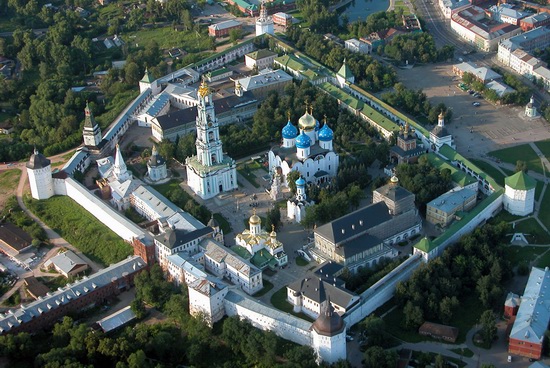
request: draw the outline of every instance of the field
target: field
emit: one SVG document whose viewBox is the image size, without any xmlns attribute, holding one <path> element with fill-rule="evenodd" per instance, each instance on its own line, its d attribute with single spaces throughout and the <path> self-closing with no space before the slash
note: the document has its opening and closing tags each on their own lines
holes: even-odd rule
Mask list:
<svg viewBox="0 0 550 368">
<path fill-rule="evenodd" d="M 518 160 L 526 161 L 528 169 L 543 174 L 543 170 L 540 158 L 538 156 L 535 151 L 531 148 L 529 144 L 524 144 L 516 146 L 494 151 L 488 153 L 489 156 L 492 156 L 505 162 L 515 165 Z"/>
<path fill-rule="evenodd" d="M 135 45 L 144 46 L 155 40 L 158 44 L 160 49 L 170 49 L 176 47 L 184 48 L 188 53 L 194 53 L 208 49 L 209 41 L 210 43 L 209 36 L 205 33 L 198 33 L 194 31 L 176 31 L 173 27 L 169 26 L 168 27 L 144 29 L 140 29 L 139 31 L 124 35 L 124 39 L 130 44 Z"/>
<path fill-rule="evenodd" d="M 91 259 L 105 266 L 121 261 L 132 253 L 132 247 L 118 236 L 72 199 L 66 196 L 55 196 L 49 199 L 39 201 L 28 198 L 25 199 L 26 204 L 30 210 L 49 226 L 58 233 L 71 244 L 80 250 Z"/>
<path fill-rule="evenodd" d="M 536 257 L 540 255 L 546 251 L 546 249 L 541 247 L 529 246 L 508 246 L 505 248 L 504 257 L 510 262 L 513 267 L 524 261 L 529 262 L 533 261 Z"/>
<path fill-rule="evenodd" d="M 535 144 L 547 159 L 550 159 L 550 140 L 546 140 L 542 141 L 534 142 Z"/>
<path fill-rule="evenodd" d="M 530 244 L 550 244 L 550 236 L 540 225 L 535 218 L 529 218 L 529 219 L 516 223 L 514 232 L 521 232 L 525 234 L 530 234 L 527 238 Z"/>
<path fill-rule="evenodd" d="M 21 173 L 21 169 L 13 169 L 0 172 L 0 208 L 2 208 L 5 203 L 7 198 L 15 194 Z"/>
</svg>

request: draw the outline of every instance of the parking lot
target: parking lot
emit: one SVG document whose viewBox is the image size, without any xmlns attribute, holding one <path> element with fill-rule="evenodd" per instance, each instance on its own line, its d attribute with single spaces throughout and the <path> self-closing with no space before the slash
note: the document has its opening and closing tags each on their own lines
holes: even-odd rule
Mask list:
<svg viewBox="0 0 550 368">
<path fill-rule="evenodd" d="M 453 134 L 458 151 L 468 157 L 481 156 L 493 150 L 536 140 L 550 139 L 550 126 L 541 118 L 529 119 L 524 116 L 524 106 L 497 106 L 483 99 L 477 99 L 467 92 L 457 88 L 459 81 L 457 76 L 453 75 L 451 63 L 444 64 L 419 66 L 409 70 L 397 69 L 399 80 L 410 89 L 422 89 L 433 105 L 442 102 L 453 110 L 453 120 L 446 126 L 450 133 Z M 477 107 L 473 106 L 474 101 L 481 104 Z"/>
</svg>

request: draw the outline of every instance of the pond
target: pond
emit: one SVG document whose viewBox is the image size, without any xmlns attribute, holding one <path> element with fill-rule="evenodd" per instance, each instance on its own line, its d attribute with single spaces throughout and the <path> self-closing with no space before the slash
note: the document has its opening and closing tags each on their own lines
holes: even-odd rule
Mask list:
<svg viewBox="0 0 550 368">
<path fill-rule="evenodd" d="M 353 0 L 350 4 L 346 5 L 342 13 L 347 15 L 350 23 L 359 20 L 363 21 L 366 20 L 367 16 L 373 13 L 387 10 L 389 6 L 390 0 Z"/>
</svg>

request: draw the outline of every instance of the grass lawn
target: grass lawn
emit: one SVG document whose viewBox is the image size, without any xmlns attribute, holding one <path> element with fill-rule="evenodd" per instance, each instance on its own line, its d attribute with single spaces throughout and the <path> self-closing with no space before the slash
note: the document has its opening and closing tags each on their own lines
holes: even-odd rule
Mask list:
<svg viewBox="0 0 550 368">
<path fill-rule="evenodd" d="M 532 148 L 527 144 L 524 144 L 516 146 L 494 151 L 488 153 L 488 155 L 495 157 L 505 162 L 515 165 L 518 160 L 525 161 L 529 170 L 532 170 L 537 172 L 543 174 L 543 170 L 540 158 L 538 156 Z"/>
<path fill-rule="evenodd" d="M 508 212 L 504 210 L 502 210 L 498 213 L 499 214 L 491 219 L 490 218 L 490 223 L 495 224 L 497 224 L 503 221 L 509 223 L 520 219 L 524 217 L 521 216 L 513 215 Z"/>
<path fill-rule="evenodd" d="M 527 237 L 529 243 L 534 244 L 550 244 L 550 236 L 540 225 L 535 218 L 529 218 L 529 219 L 516 223 L 514 232 L 521 232 L 525 234 L 531 235 Z"/>
<path fill-rule="evenodd" d="M 267 280 L 264 279 L 263 282 L 263 288 L 252 296 L 255 297 L 260 297 L 264 295 L 271 290 L 274 286 L 272 283 Z"/>
<path fill-rule="evenodd" d="M 141 29 L 138 31 L 123 35 L 124 40 L 132 45 L 138 44 L 141 48 L 154 40 L 158 43 L 160 49 L 169 49 L 175 47 L 179 47 L 190 53 L 195 53 L 201 51 L 207 50 L 210 43 L 209 36 L 205 33 L 197 33 L 194 31 L 177 31 L 170 26 L 159 28 Z"/>
<path fill-rule="evenodd" d="M 543 197 L 542 198 L 538 217 L 547 228 L 550 228 L 550 190 L 546 190 Z"/>
<path fill-rule="evenodd" d="M 0 173 L 0 195 L 5 195 L 16 190 L 19 180 L 21 173 L 21 169 L 11 169 Z"/>
<path fill-rule="evenodd" d="M 535 144 L 543 154 L 546 158 L 550 160 L 550 140 L 546 140 L 542 141 L 534 142 Z"/>
<path fill-rule="evenodd" d="M 541 268 L 550 267 L 550 251 L 548 251 L 538 259 L 536 266 Z"/>
<path fill-rule="evenodd" d="M 523 261 L 528 262 L 532 261 L 538 256 L 547 250 L 544 248 L 532 246 L 518 246 L 510 245 L 505 248 L 504 255 L 507 260 L 509 260 L 512 266 L 516 266 Z"/>
<path fill-rule="evenodd" d="M 306 266 L 310 263 L 308 261 L 301 256 L 297 256 L 299 257 L 296 257 L 296 264 L 299 266 Z"/>
<path fill-rule="evenodd" d="M 308 316 L 302 313 L 296 313 L 293 311 L 293 307 L 286 299 L 287 294 L 287 290 L 286 285 L 273 294 L 271 298 L 271 303 L 275 308 L 287 313 L 289 313 L 299 318 L 306 320 L 310 322 L 314 322 L 314 320 Z"/>
<path fill-rule="evenodd" d="M 220 226 L 220 227 L 224 234 L 227 234 L 231 232 L 232 230 L 230 223 L 219 213 L 214 213 L 213 216 L 216 220 Z"/>
<path fill-rule="evenodd" d="M 132 247 L 72 199 L 66 196 L 55 196 L 46 200 L 34 200 L 28 197 L 25 198 L 25 202 L 30 210 L 49 226 L 57 232 L 71 244 L 80 250 L 87 256 L 93 260 L 105 266 L 115 263 L 124 259 L 128 256 L 132 254 Z"/>
<path fill-rule="evenodd" d="M 237 172 L 249 182 L 256 188 L 259 188 L 260 186 L 256 181 L 256 175 L 252 172 L 255 170 L 260 168 L 260 165 L 256 162 L 251 162 L 253 163 L 248 163 L 242 164 L 237 166 Z"/>
<path fill-rule="evenodd" d="M 504 186 L 504 183 L 505 175 L 499 170 L 491 164 L 485 161 L 476 159 L 470 159 L 473 163 L 494 179 L 499 185 Z"/>
</svg>

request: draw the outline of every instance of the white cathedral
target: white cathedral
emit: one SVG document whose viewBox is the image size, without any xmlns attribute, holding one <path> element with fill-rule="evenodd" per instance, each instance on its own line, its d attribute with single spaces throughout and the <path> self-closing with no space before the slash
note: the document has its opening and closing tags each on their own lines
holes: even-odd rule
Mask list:
<svg viewBox="0 0 550 368">
<path fill-rule="evenodd" d="M 306 183 L 304 179 L 300 177 L 296 182 L 296 195 L 292 198 L 287 201 L 287 217 L 291 220 L 293 220 L 298 223 L 301 222 L 305 215 L 306 208 L 314 203 L 309 201 L 308 202 L 305 187 Z"/>
<path fill-rule="evenodd" d="M 333 131 L 328 125 L 326 119 L 322 128 L 320 129 L 319 121 L 312 116 L 312 108 L 306 107 L 305 114 L 298 120 L 298 129 L 293 125 L 290 119 L 282 130 L 283 144 L 272 148 L 269 153 L 269 168 L 270 172 L 279 167 L 281 168 L 284 184 L 288 186 L 287 177 L 288 173 L 293 170 L 299 172 L 306 182 L 317 184 L 322 184 L 328 181 L 337 175 L 339 162 L 339 157 L 333 149 Z"/>
<path fill-rule="evenodd" d="M 196 122 L 197 139 L 196 140 L 196 156 L 186 158 L 187 174 L 187 182 L 190 188 L 199 196 L 203 199 L 209 199 L 221 193 L 237 189 L 236 163 L 233 159 L 223 154 L 222 145 L 219 134 L 219 127 L 214 108 L 211 92 L 204 79 L 198 91 L 199 103 L 197 107 L 198 111 Z"/>
</svg>

